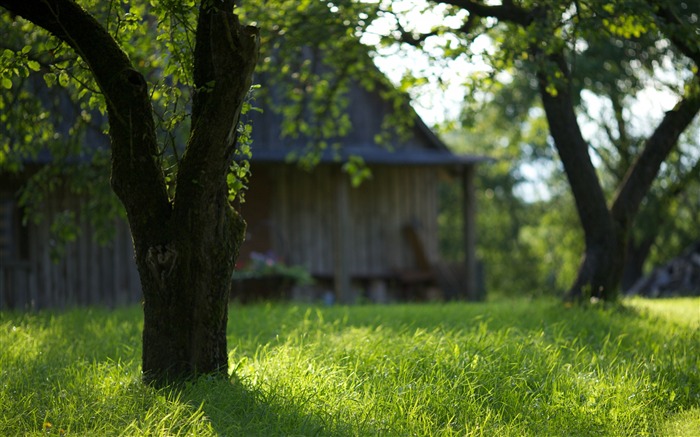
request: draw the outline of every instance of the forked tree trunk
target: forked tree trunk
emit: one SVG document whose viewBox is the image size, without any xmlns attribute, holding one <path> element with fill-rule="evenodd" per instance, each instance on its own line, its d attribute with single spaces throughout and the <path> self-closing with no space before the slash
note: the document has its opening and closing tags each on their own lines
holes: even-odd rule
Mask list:
<svg viewBox="0 0 700 437">
<path fill-rule="evenodd" d="M 226 176 L 235 148 L 241 110 L 251 83 L 259 48 L 257 28 L 241 26 L 233 12 L 234 0 L 201 1 L 198 21 L 194 58 L 195 91 L 192 112 L 192 129 L 186 151 L 179 163 L 175 199 L 169 199 L 161 168 L 156 159 L 159 153 L 147 83 L 105 28 L 72 0 L 0 0 L 0 5 L 44 28 L 72 47 L 89 66 L 105 98 L 109 119 L 112 159 L 112 188 L 125 206 L 134 244 L 135 256 L 144 296 L 143 371 L 145 381 L 160 383 L 191 377 L 203 373 L 221 373 L 227 371 L 226 326 L 230 280 L 246 223 L 229 205 Z"/>
<path fill-rule="evenodd" d="M 257 29 L 241 26 L 233 12 L 233 0 L 207 5 L 203 1 L 198 21 L 194 59 L 195 89 L 192 118 L 192 129 L 187 149 L 179 164 L 175 199 L 172 203 L 172 213 L 165 227 L 165 239 L 158 244 L 139 247 L 135 236 L 137 260 L 144 294 L 143 370 L 145 380 L 159 382 L 190 377 L 203 373 L 225 373 L 227 369 L 226 330 L 231 276 L 245 232 L 245 222 L 229 204 L 226 177 L 237 139 L 237 129 L 243 103 L 250 87 L 258 53 Z"/>
<path fill-rule="evenodd" d="M 570 300 L 583 300 L 592 297 L 613 301 L 618 297 L 625 259 L 628 234 L 641 203 L 658 173 L 660 167 L 677 142 L 679 137 L 691 122 L 700 109 L 700 73 L 695 74 L 694 82 L 687 87 L 686 94 L 673 110 L 668 111 L 653 133 L 646 141 L 642 152 L 629 169 L 612 202 L 611 208 L 607 206 L 607 202 L 588 152 L 588 146 L 581 133 L 576 117 L 569 81 L 569 69 L 562 53 L 547 55 L 547 60 L 561 72 L 564 80 L 556 84 L 556 92 L 549 92 L 550 81 L 546 71 L 538 71 L 539 89 L 551 133 L 563 165 L 575 200 L 578 215 L 584 232 L 585 249 L 577 277 L 565 297 Z"/>
</svg>

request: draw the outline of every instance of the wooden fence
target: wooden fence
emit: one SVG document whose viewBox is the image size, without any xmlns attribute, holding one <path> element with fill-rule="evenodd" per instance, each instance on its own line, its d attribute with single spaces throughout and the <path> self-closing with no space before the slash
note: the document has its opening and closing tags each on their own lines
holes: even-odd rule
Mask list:
<svg viewBox="0 0 700 437">
<path fill-rule="evenodd" d="M 138 302 L 141 298 L 139 277 L 133 257 L 131 237 L 127 224 L 122 220 L 114 220 L 115 239 L 107 245 L 100 245 L 94 242 L 94 230 L 86 219 L 78 217 L 77 222 L 80 232 L 76 240 L 68 244 L 62 257 L 55 260 L 52 256 L 52 247 L 55 243 L 50 231 L 50 218 L 69 207 L 68 201 L 55 199 L 47 203 L 45 211 L 48 219 L 36 225 L 32 224 L 25 228 L 24 255 L 18 252 L 0 259 L 0 309 L 35 310 L 45 308 L 63 308 L 73 306 L 92 305 L 113 306 Z M 77 200 L 72 198 L 73 207 Z"/>
</svg>

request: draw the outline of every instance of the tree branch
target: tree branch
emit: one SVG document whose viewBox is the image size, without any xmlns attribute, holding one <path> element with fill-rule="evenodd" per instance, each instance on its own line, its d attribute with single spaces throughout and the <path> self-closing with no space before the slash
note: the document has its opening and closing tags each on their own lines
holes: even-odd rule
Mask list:
<svg viewBox="0 0 700 437">
<path fill-rule="evenodd" d="M 623 223 L 631 221 L 636 213 L 643 198 L 656 177 L 661 165 L 678 141 L 679 137 L 692 121 L 700 110 L 700 73 L 696 73 L 693 81 L 689 86 L 685 96 L 672 110 L 668 111 L 651 136 L 647 139 L 643 150 L 628 171 L 613 202 L 612 209 L 613 217 L 618 221 Z"/>
<path fill-rule="evenodd" d="M 128 58 L 104 27 L 99 24 L 95 19 L 75 2 L 68 0 L 0 0 L 0 5 L 10 11 L 43 28 L 69 45 L 89 66 L 102 88 L 108 88 L 115 73 L 124 69 L 131 69 L 131 64 Z"/>
<path fill-rule="evenodd" d="M 221 4 L 217 2 L 201 2 L 194 58 L 195 70 L 194 75 L 196 92 L 193 104 L 192 129 L 188 145 L 178 171 L 175 206 L 177 214 L 185 213 L 184 209 L 191 210 L 212 201 L 202 196 L 217 193 L 225 188 L 226 174 L 237 141 L 237 128 L 244 100 L 250 88 L 259 50 L 259 35 L 257 27 L 242 26 L 233 12 L 232 2 Z"/>
<path fill-rule="evenodd" d="M 524 27 L 529 26 L 540 12 L 540 8 L 536 8 L 529 10 L 515 5 L 510 1 L 504 1 L 502 5 L 496 5 L 492 6 L 469 0 L 440 0 L 436 2 L 463 8 L 473 14 L 482 17 L 491 17 L 502 21 L 520 25 Z"/>
<path fill-rule="evenodd" d="M 162 236 L 152 235 L 153 223 L 163 223 L 170 214 L 170 207 L 162 173 L 156 161 L 157 145 L 150 101 L 145 80 L 133 67 L 128 57 L 104 27 L 74 1 L 66 0 L 0 0 L 0 5 L 9 11 L 23 17 L 67 43 L 87 64 L 106 98 L 110 128 L 112 155 L 112 187 L 124 205 L 129 216 L 132 234 L 140 236 L 134 240 L 154 245 Z M 133 220 L 139 214 L 141 219 Z"/>
</svg>

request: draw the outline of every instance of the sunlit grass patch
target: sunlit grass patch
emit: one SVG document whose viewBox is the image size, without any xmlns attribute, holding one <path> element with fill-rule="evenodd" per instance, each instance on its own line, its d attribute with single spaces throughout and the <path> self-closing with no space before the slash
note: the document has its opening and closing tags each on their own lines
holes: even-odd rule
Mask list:
<svg viewBox="0 0 700 437">
<path fill-rule="evenodd" d="M 305 408 L 308 414 L 331 415 L 340 423 L 352 424 L 357 435 L 383 433 L 390 435 L 423 434 L 574 435 L 642 435 L 652 433 L 677 408 L 698 403 L 697 334 L 682 321 L 660 326 L 655 317 L 629 310 L 586 308 L 564 308 L 554 301 L 518 301 L 482 305 L 409 305 L 384 308 L 308 309 L 302 315 L 298 307 L 258 307 L 260 320 L 274 319 L 286 326 L 284 335 L 268 333 L 273 340 L 252 354 L 233 355 L 244 382 L 265 392 L 273 392 Z M 291 315 L 296 315 L 296 325 L 290 323 Z"/>
<path fill-rule="evenodd" d="M 700 329 L 700 299 L 696 298 L 686 298 L 664 299 L 653 300 L 636 298 L 625 301 L 629 306 L 639 310 L 649 317 L 656 318 L 663 322 L 675 323 L 687 328 Z"/>
<path fill-rule="evenodd" d="M 661 435 L 674 436 L 691 436 L 700 435 L 700 407 L 695 407 L 690 409 L 681 411 L 669 417 L 660 429 L 659 434 Z"/>
<path fill-rule="evenodd" d="M 0 313 L 0 435 L 358 435 L 534 435 L 691 435 L 700 429 L 700 333 L 700 299 L 657 301 L 633 300 L 620 307 L 565 307 L 555 300 L 522 300 L 475 304 L 449 304 L 335 307 L 264 305 L 231 308 L 229 335 L 232 380 L 206 377 L 162 391 L 143 386 L 140 381 L 140 334 L 142 325 L 140 309 L 88 310 L 33 314 Z"/>
</svg>

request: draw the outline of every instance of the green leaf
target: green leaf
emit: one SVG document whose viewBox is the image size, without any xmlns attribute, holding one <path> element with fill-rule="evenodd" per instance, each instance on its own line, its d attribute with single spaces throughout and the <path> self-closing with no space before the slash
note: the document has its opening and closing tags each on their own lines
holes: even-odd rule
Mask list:
<svg viewBox="0 0 700 437">
<path fill-rule="evenodd" d="M 27 63 L 28 68 L 34 71 L 40 71 L 41 66 L 40 65 L 37 61 L 29 60 Z"/>
<path fill-rule="evenodd" d="M 65 71 L 63 71 L 59 74 L 58 79 L 59 83 L 61 86 L 66 87 L 69 83 L 70 79 L 68 75 Z"/>
<path fill-rule="evenodd" d="M 1 81 L 2 87 L 6 89 L 11 89 L 12 87 L 12 82 L 9 78 L 5 77 L 3 77 Z"/>
<path fill-rule="evenodd" d="M 56 80 L 56 75 L 53 73 L 48 73 L 43 75 L 44 80 L 49 88 L 51 87 L 55 84 Z"/>
</svg>

